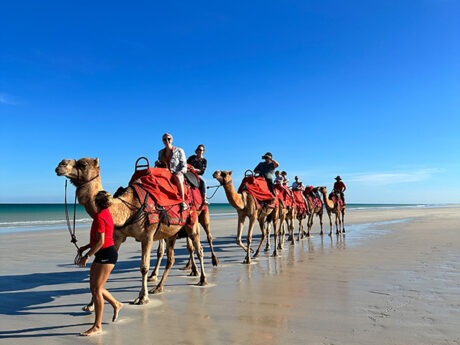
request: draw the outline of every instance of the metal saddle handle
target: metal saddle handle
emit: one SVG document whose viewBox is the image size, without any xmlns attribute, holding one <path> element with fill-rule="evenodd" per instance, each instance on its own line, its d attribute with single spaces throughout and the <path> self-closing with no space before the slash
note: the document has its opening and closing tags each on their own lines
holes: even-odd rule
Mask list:
<svg viewBox="0 0 460 345">
<path fill-rule="evenodd" d="M 251 170 L 249 169 L 245 171 L 244 176 L 245 177 L 247 177 L 254 176 L 254 172 Z"/>
<path fill-rule="evenodd" d="M 135 171 L 147 169 L 150 169 L 150 164 L 148 158 L 144 157 L 141 157 L 137 159 L 135 165 Z M 145 160 L 146 162 L 146 164 L 139 164 L 139 160 L 140 162 L 141 160 Z"/>
</svg>

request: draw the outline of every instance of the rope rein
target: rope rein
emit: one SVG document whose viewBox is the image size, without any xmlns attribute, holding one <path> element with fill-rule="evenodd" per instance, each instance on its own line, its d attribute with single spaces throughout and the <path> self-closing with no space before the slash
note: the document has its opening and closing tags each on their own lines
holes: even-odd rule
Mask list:
<svg viewBox="0 0 460 345">
<path fill-rule="evenodd" d="M 67 196 L 67 178 L 65 181 L 65 208 L 66 220 L 69 233 L 71 238 L 70 242 L 74 244 L 77 250 L 77 254 L 74 259 L 74 263 L 77 265 L 81 258 L 80 249 L 81 248 L 77 245 L 76 230 L 76 202 L 77 196 L 75 192 L 74 206 L 73 225 L 73 229 L 70 222 L 70 221 L 68 209 Z"/>
</svg>

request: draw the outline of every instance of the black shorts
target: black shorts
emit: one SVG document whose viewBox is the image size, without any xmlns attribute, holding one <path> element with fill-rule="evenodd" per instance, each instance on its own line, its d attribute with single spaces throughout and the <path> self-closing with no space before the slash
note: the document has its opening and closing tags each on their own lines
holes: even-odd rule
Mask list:
<svg viewBox="0 0 460 345">
<path fill-rule="evenodd" d="M 95 253 L 95 258 L 94 262 L 105 264 L 116 264 L 118 258 L 118 254 L 116 249 L 114 245 L 111 246 L 106 248 L 103 248 L 99 250 L 99 251 Z"/>
</svg>

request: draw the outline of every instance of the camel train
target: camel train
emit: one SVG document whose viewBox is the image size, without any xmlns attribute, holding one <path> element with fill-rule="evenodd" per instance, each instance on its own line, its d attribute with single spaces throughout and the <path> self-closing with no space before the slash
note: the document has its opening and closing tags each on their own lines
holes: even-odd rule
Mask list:
<svg viewBox="0 0 460 345">
<path fill-rule="evenodd" d="M 114 223 L 114 242 L 117 250 L 129 236 L 141 243 L 141 259 L 140 270 L 142 277 L 141 288 L 138 297 L 134 300 L 134 304 L 145 304 L 149 302 L 149 293 L 158 293 L 163 291 L 164 284 L 174 262 L 174 247 L 177 238 L 186 237 L 190 257 L 186 268 L 191 270 L 191 276 L 199 275 L 194 258 L 194 251 L 196 251 L 200 264 L 200 273 L 199 286 L 207 285 L 204 263 L 203 250 L 200 240 L 200 223 L 206 232 L 211 251 L 213 265 L 217 265 L 218 261 L 213 248 L 208 209 L 192 209 L 197 212 L 190 211 L 181 224 L 171 223 L 160 218 L 166 214 L 163 209 L 160 217 L 151 222 L 145 211 L 147 198 L 142 203 L 134 187 L 130 185 L 114 195 L 113 202 L 109 209 Z M 255 259 L 259 254 L 265 240 L 265 251 L 270 251 L 270 226 L 273 226 L 274 243 L 272 256 L 277 256 L 284 247 L 285 236 L 288 228 L 290 244 L 294 244 L 294 225 L 296 218 L 299 223 L 299 229 L 297 240 L 310 236 L 314 215 L 320 218 L 321 234 L 323 236 L 322 221 L 324 203 L 330 222 L 330 237 L 333 228 L 331 215 L 335 215 L 336 234 L 345 233 L 344 217 L 345 213 L 345 205 L 328 195 L 326 187 L 316 187 L 324 199 L 320 202 L 305 197 L 303 207 L 276 199 L 261 203 L 249 190 L 234 190 L 231 171 L 214 171 L 213 176 L 223 188 L 228 201 L 237 212 L 238 219 L 236 243 L 245 251 L 244 264 L 251 264 L 251 253 Z M 97 214 L 95 197 L 98 192 L 103 190 L 100 173 L 99 160 L 91 158 L 63 159 L 55 169 L 56 175 L 66 177 L 76 188 L 76 198 L 92 218 Z M 148 290 L 148 281 L 156 280 L 164 248 L 166 244 L 167 261 L 161 280 L 154 288 Z M 148 278 L 152 245 L 155 240 L 160 242 L 157 252 L 157 265 Z M 251 247 L 252 235 L 257 220 L 262 236 L 255 253 Z M 245 244 L 241 241 L 245 218 L 249 218 L 249 226 Z M 303 222 L 307 218 L 307 231 L 304 230 Z M 86 310 L 92 310 L 92 303 L 89 303 Z M 293 194 L 288 191 L 287 195 Z"/>
</svg>

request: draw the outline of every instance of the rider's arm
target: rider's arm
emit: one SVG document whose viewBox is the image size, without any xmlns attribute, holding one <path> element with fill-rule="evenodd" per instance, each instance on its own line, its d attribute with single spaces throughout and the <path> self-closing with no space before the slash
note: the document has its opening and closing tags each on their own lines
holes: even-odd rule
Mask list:
<svg viewBox="0 0 460 345">
<path fill-rule="evenodd" d="M 279 163 L 275 160 L 272 159 L 271 161 L 274 166 L 274 168 L 275 168 L 279 167 Z"/>
</svg>

